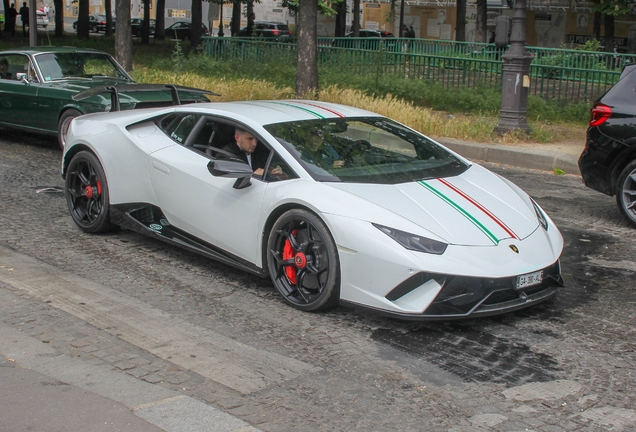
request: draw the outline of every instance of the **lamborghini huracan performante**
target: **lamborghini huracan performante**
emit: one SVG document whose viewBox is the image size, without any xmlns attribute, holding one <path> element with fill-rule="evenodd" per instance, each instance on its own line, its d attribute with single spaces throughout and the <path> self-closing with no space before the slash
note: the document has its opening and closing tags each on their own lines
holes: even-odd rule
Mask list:
<svg viewBox="0 0 636 432">
<path fill-rule="evenodd" d="M 558 229 L 537 203 L 511 182 L 455 154 L 429 138 L 393 120 L 362 109 L 316 101 L 282 100 L 208 103 L 84 115 L 71 121 L 62 164 L 66 198 L 71 216 L 83 232 L 100 233 L 119 227 L 134 230 L 271 280 L 285 302 L 301 310 L 314 311 L 342 304 L 407 319 L 445 319 L 492 315 L 524 308 L 552 297 L 562 282 L 559 260 L 564 242 Z M 252 147 L 241 146 L 245 137 L 252 140 Z"/>
</svg>

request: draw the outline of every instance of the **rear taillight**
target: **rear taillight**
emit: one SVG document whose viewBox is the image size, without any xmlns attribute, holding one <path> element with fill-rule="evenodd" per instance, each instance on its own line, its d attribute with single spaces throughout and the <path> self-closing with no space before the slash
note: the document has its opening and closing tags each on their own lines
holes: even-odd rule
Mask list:
<svg viewBox="0 0 636 432">
<path fill-rule="evenodd" d="M 591 127 L 599 126 L 609 119 L 612 114 L 612 110 L 609 106 L 599 103 L 595 103 L 595 104 L 590 111 L 591 115 L 589 123 Z"/>
<path fill-rule="evenodd" d="M 274 30 L 272 31 L 273 35 L 277 36 L 280 35 L 280 30 Z"/>
</svg>

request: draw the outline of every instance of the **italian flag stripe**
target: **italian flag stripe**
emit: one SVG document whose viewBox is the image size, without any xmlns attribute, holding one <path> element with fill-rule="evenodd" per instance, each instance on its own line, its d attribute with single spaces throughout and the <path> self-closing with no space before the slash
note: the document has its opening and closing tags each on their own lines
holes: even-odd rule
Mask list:
<svg viewBox="0 0 636 432">
<path fill-rule="evenodd" d="M 489 217 L 496 223 L 514 239 L 520 239 L 508 226 L 489 210 L 462 191 L 444 179 L 438 178 L 437 180 L 451 189 L 470 202 L 476 207 Z"/>
<path fill-rule="evenodd" d="M 429 184 L 422 180 L 417 182 L 423 186 L 436 195 L 441 199 L 454 208 L 461 214 L 465 217 L 479 229 L 492 241 L 494 245 L 498 245 L 499 239 L 489 230 L 473 216 L 467 211 L 463 208 L 457 203 L 447 196 Z"/>
<path fill-rule="evenodd" d="M 303 107 L 287 103 L 279 102 L 272 102 L 272 103 L 291 107 L 297 109 L 301 110 L 315 116 L 316 117 L 322 119 L 326 118 L 325 117 L 319 114 L 314 111 L 307 109 Z"/>
</svg>

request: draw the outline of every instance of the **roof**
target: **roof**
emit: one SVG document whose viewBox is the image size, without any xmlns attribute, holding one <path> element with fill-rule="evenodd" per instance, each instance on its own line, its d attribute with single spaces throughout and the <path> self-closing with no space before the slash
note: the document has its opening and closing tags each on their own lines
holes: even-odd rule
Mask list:
<svg viewBox="0 0 636 432">
<path fill-rule="evenodd" d="M 88 48 L 80 48 L 68 46 L 45 46 L 43 47 L 22 47 L 4 51 L 0 52 L 0 53 L 24 53 L 28 54 L 51 53 L 78 52 L 101 53 L 108 54 L 102 51 Z"/>
</svg>

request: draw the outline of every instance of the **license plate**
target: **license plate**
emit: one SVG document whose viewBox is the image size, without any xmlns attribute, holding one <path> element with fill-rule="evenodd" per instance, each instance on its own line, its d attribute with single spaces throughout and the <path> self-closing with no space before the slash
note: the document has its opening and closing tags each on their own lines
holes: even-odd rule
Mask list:
<svg viewBox="0 0 636 432">
<path fill-rule="evenodd" d="M 535 272 L 518 276 L 516 282 L 516 289 L 521 289 L 535 285 L 540 284 L 543 279 L 543 270 Z"/>
</svg>

